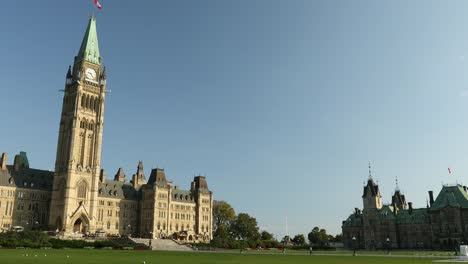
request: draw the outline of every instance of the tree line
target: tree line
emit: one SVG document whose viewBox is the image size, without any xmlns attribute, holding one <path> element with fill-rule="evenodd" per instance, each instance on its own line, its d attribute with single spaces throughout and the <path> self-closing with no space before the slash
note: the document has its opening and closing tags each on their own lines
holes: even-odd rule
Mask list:
<svg viewBox="0 0 468 264">
<path fill-rule="evenodd" d="M 341 242 L 342 238 L 341 235 L 334 236 L 327 234 L 326 230 L 315 226 L 307 236 L 307 242 L 304 234 L 298 234 L 291 238 L 288 236 L 283 237 L 281 241 L 278 241 L 273 234 L 265 230 L 260 231 L 256 218 L 253 217 L 246 213 L 242 213 L 236 214 L 231 205 L 224 201 L 214 201 L 213 208 L 213 238 L 210 246 L 222 248 L 236 248 L 259 247 L 279 248 L 286 247 L 305 247 L 309 248 L 311 246 L 317 249 L 322 248 L 326 249 L 330 247 L 329 242 Z"/>
</svg>

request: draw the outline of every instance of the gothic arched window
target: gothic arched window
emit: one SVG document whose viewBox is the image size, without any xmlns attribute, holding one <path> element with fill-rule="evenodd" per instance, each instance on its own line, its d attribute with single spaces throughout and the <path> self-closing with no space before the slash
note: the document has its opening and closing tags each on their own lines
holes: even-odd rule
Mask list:
<svg viewBox="0 0 468 264">
<path fill-rule="evenodd" d="M 79 183 L 78 188 L 78 193 L 77 197 L 80 199 L 84 199 L 86 198 L 87 188 L 86 182 L 83 181 Z"/>
</svg>

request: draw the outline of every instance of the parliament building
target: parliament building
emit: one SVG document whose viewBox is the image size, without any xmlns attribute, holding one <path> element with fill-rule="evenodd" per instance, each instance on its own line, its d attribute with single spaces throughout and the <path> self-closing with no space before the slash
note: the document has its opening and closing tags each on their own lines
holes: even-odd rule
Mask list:
<svg viewBox="0 0 468 264">
<path fill-rule="evenodd" d="M 7 153 L 3 153 L 0 160 L 0 223 L 1 231 L 16 229 L 54 230 L 66 235 L 98 232 L 115 235 L 129 235 L 142 237 L 169 238 L 192 242 L 209 241 L 212 237 L 212 217 L 213 195 L 204 176 L 195 176 L 188 190 L 180 189 L 167 179 L 164 169 L 154 168 L 147 179 L 144 172 L 143 163 L 139 162 L 133 175 L 129 178 L 122 168 L 118 169 L 112 181 L 107 179 L 105 170 L 101 168 L 101 150 L 103 133 L 106 86 L 106 68 L 102 66 L 102 59 L 99 51 L 95 17 L 91 16 L 78 53 L 67 72 L 59 128 L 55 170 L 51 171 L 30 168 L 28 158 L 24 151 L 14 156 L 12 165 L 8 165 Z"/>
<path fill-rule="evenodd" d="M 467 244 L 468 240 L 468 187 L 461 185 L 444 185 L 435 199 L 432 191 L 428 192 L 429 198 L 425 208 L 413 208 L 412 202 L 407 202 L 406 198 L 397 185 L 390 204 L 383 204 L 379 187 L 373 179 L 369 168 L 369 177 L 362 194 L 363 204 L 363 209 L 355 208 L 353 213 L 342 223 L 343 241 L 346 248 L 378 249 L 419 249 L 452 250 L 462 244 Z"/>
</svg>

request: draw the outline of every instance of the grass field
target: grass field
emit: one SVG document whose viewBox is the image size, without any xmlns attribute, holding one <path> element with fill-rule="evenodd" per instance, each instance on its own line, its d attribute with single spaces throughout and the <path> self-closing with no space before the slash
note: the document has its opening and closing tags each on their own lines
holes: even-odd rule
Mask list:
<svg viewBox="0 0 468 264">
<path fill-rule="evenodd" d="M 4 249 L 0 251 L 0 264 L 27 264 L 29 263 L 40 264 L 141 264 L 144 262 L 147 264 L 165 263 L 166 264 L 227 264 L 284 264 L 288 263 L 299 264 L 303 263 L 312 264 L 327 264 L 354 263 L 364 264 L 368 263 L 391 264 L 414 264 L 431 263 L 435 259 L 428 258 L 408 257 L 366 256 L 358 256 L 354 257 L 341 255 L 321 256 L 269 254 L 255 254 L 249 253 L 245 254 L 223 253 L 183 252 L 143 251 L 96 250 L 45 250 L 23 249 Z"/>
</svg>

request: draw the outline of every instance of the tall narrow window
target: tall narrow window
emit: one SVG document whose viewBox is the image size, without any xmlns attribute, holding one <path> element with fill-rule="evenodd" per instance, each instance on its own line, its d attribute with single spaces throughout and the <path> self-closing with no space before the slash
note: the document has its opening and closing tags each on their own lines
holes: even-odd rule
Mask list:
<svg viewBox="0 0 468 264">
<path fill-rule="evenodd" d="M 81 199 L 85 199 L 86 197 L 87 187 L 85 182 L 83 180 L 78 186 L 78 198 Z"/>
</svg>

